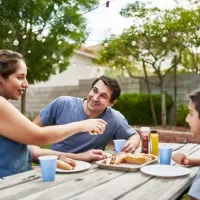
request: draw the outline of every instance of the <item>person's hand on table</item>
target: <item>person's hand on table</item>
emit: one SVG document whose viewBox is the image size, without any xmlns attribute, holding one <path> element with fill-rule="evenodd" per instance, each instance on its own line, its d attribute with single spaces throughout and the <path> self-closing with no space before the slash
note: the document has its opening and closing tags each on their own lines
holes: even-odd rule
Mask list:
<svg viewBox="0 0 200 200">
<path fill-rule="evenodd" d="M 137 148 L 137 146 L 135 142 L 136 141 L 127 140 L 125 144 L 122 149 L 124 151 L 122 152 L 130 153 L 134 153 Z"/>
<path fill-rule="evenodd" d="M 89 162 L 96 161 L 108 158 L 109 156 L 110 158 L 110 155 L 101 150 L 93 149 L 86 152 L 77 154 L 80 155 L 81 160 L 84 161 Z"/>
<path fill-rule="evenodd" d="M 173 154 L 172 156 L 172 160 L 181 165 L 189 165 L 189 160 L 186 156 L 185 154 L 181 153 L 178 152 L 178 153 Z"/>
</svg>

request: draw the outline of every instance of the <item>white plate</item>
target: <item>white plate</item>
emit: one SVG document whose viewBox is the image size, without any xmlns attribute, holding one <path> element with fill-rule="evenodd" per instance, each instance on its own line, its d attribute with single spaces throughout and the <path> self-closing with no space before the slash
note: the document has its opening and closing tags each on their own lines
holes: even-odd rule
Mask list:
<svg viewBox="0 0 200 200">
<path fill-rule="evenodd" d="M 147 174 L 150 175 L 162 177 L 174 177 L 183 176 L 188 174 L 192 171 L 191 170 L 183 167 L 174 166 L 170 165 L 148 165 L 150 166 L 145 166 L 140 169 L 142 172 Z"/>
<path fill-rule="evenodd" d="M 82 171 L 90 168 L 91 166 L 91 164 L 87 162 L 81 161 L 76 161 L 76 167 L 72 170 L 65 170 L 57 168 L 56 167 L 56 172 L 65 173 L 70 173 Z"/>
</svg>

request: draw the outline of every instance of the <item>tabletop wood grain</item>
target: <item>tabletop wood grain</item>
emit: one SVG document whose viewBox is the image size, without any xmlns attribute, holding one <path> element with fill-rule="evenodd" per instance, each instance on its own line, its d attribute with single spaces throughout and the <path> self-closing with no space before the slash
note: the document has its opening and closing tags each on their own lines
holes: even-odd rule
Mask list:
<svg viewBox="0 0 200 200">
<path fill-rule="evenodd" d="M 185 176 L 173 178 L 164 178 L 147 175 L 139 171 L 133 172 L 118 171 L 98 168 L 95 162 L 90 169 L 82 172 L 58 174 L 56 174 L 56 180 L 53 182 L 48 182 L 46 183 L 42 181 L 41 176 L 40 168 L 35 169 L 35 170 L 7 177 L 0 180 L 0 199 L 13 200 L 19 199 L 22 200 L 27 200 L 54 199 L 59 200 L 63 199 L 76 200 L 80 199 L 83 200 L 99 200 L 97 199 L 112 200 L 116 199 L 125 200 L 135 199 L 138 200 L 148 200 L 157 199 L 162 200 L 175 199 L 187 189 L 191 184 L 194 178 L 197 173 L 198 167 L 190 167 L 191 173 Z M 159 145 L 161 146 L 169 146 L 173 148 L 174 152 L 183 152 L 190 157 L 200 157 L 200 145 L 196 144 L 179 144 L 168 143 Z M 172 165 L 176 165 L 173 161 Z"/>
</svg>

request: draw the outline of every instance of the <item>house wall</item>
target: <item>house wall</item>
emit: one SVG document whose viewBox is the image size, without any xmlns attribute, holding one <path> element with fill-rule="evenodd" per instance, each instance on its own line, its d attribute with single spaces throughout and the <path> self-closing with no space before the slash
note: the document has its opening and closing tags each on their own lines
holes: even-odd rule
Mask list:
<svg viewBox="0 0 200 200">
<path fill-rule="evenodd" d="M 75 53 L 71 59 L 70 60 L 70 64 L 67 69 L 64 72 L 60 73 L 55 74 L 57 75 L 52 75 L 48 81 L 46 82 L 41 82 L 37 83 L 34 85 L 31 86 L 34 87 L 43 87 L 56 86 L 77 85 L 79 84 L 79 80 L 83 79 L 89 79 L 97 77 L 103 74 L 104 73 L 104 69 L 100 69 L 100 67 L 99 66 L 94 64 L 92 58 L 81 55 Z M 86 67 L 91 66 L 88 68 Z"/>
<path fill-rule="evenodd" d="M 183 102 L 186 106 L 188 103 L 188 94 L 197 89 L 200 88 L 200 75 L 198 74 L 194 74 L 190 73 L 188 74 L 181 74 L 177 76 L 177 100 Z M 167 93 L 173 97 L 174 91 L 174 80 L 173 75 L 168 75 L 164 80 L 164 89 Z M 140 91 L 141 93 L 145 93 L 147 92 L 146 87 L 146 85 L 144 81 L 140 81 Z M 154 84 L 150 84 L 151 89 L 152 93 L 160 93 L 160 91 L 159 87 Z M 153 76 L 154 77 L 150 77 L 149 79 L 151 82 L 158 83 L 158 81 L 157 77 Z"/>
</svg>

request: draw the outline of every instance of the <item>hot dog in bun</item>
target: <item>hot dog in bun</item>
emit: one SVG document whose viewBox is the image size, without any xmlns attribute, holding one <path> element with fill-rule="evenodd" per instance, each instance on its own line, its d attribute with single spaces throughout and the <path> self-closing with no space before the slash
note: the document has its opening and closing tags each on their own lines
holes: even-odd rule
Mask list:
<svg viewBox="0 0 200 200">
<path fill-rule="evenodd" d="M 64 170 L 70 170 L 74 169 L 74 168 L 76 165 L 75 161 L 64 156 L 60 156 L 60 157 L 57 161 L 57 167 Z"/>
</svg>

